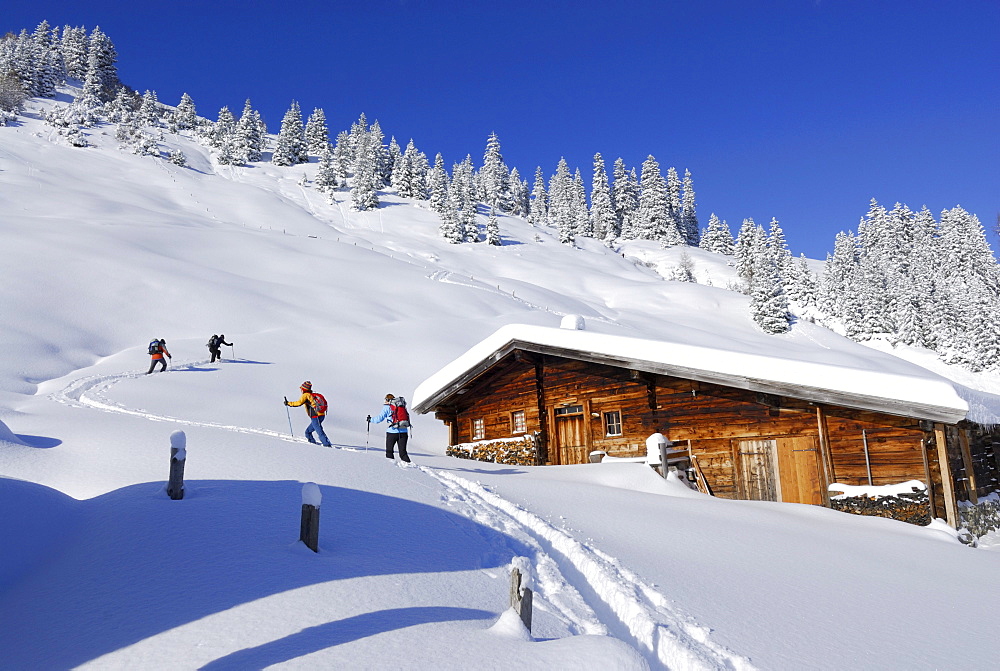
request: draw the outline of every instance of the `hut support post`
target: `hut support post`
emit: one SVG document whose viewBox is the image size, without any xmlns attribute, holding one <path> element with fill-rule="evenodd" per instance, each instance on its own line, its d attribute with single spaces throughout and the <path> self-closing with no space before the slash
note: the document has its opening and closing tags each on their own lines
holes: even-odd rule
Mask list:
<svg viewBox="0 0 1000 671">
<path fill-rule="evenodd" d="M 866 430 L 862 428 L 862 435 L 867 477 L 869 486 L 873 486 L 873 481 L 871 468 L 869 448 L 867 439 Z"/>
<path fill-rule="evenodd" d="M 545 397 L 543 380 L 544 372 L 543 359 L 540 355 L 534 362 L 536 399 L 538 415 L 539 429 L 539 435 L 536 444 L 536 455 L 537 465 L 544 465 L 549 462 L 548 443 L 547 416 L 545 404 Z"/>
<path fill-rule="evenodd" d="M 948 457 L 945 426 L 936 422 L 934 429 L 938 460 L 941 474 L 942 486 L 947 524 L 957 529 L 959 525 L 959 519 L 954 488 L 953 476 Z"/>
<path fill-rule="evenodd" d="M 929 512 L 931 519 L 937 518 L 934 487 L 931 472 L 926 439 L 921 439 L 921 448 L 929 507 Z"/>
<path fill-rule="evenodd" d="M 968 480 L 969 499 L 972 504 L 978 504 L 978 491 L 971 451 L 968 431 L 964 429 L 959 429 L 958 431 L 961 450 L 964 464 Z"/>
<path fill-rule="evenodd" d="M 828 431 L 825 414 L 821 406 L 817 406 L 816 411 L 819 439 L 821 459 L 824 472 L 825 485 L 823 488 L 823 499 L 825 507 L 830 507 L 830 501 L 829 486 L 833 480 L 833 470 Z"/>
</svg>

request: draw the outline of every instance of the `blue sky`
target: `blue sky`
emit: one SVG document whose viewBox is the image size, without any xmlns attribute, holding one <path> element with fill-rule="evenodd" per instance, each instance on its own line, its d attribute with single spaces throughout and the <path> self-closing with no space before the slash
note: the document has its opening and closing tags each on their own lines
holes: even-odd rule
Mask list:
<svg viewBox="0 0 1000 671">
<path fill-rule="evenodd" d="M 873 196 L 888 207 L 897 201 L 935 211 L 961 204 L 992 230 L 1000 209 L 1000 6 L 995 0 L 950 1 L 922 0 L 702 0 L 620 3 L 598 2 L 425 2 L 199 2 L 129 3 L 94 0 L 84 3 L 37 0 L 7 5 L 0 16 L 0 31 L 32 29 L 44 18 L 54 25 L 99 25 L 117 45 L 121 79 L 138 90 L 154 89 L 164 103 L 175 104 L 184 90 L 192 96 L 200 114 L 213 119 L 224 104 L 237 113 L 248 96 L 275 133 L 292 98 L 307 112 L 323 106 L 333 132 L 348 128 L 363 111 L 404 145 L 410 138 L 431 157 L 441 151 L 449 167 L 469 153 L 479 165 L 489 132 L 498 133 L 506 162 L 531 180 L 538 165 L 550 176 L 562 155 L 590 181 L 593 153 L 600 151 L 609 165 L 619 156 L 636 169 L 649 153 L 663 165 L 692 170 L 702 225 L 714 211 L 736 231 L 745 216 L 766 226 L 772 216 L 780 219 L 793 252 L 823 259 L 838 231 L 855 228 Z"/>
</svg>

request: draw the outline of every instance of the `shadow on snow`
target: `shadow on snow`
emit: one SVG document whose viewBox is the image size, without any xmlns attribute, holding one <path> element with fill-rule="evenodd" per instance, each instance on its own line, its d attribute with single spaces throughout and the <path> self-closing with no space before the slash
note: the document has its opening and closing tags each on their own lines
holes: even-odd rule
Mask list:
<svg viewBox="0 0 1000 671">
<path fill-rule="evenodd" d="M 340 487 L 321 486 L 320 553 L 314 554 L 298 541 L 302 483 L 289 481 L 188 481 L 184 500 L 174 502 L 165 495 L 163 482 L 132 485 L 90 500 L 77 501 L 44 486 L 0 478 L 0 502 L 10 500 L 0 524 L 0 535 L 15 555 L 12 567 L 6 549 L 0 555 L 0 620 L 0 647 L 10 668 L 70 668 L 163 632 L 248 602 L 309 585 L 364 576 L 469 570 L 503 566 L 520 544 L 494 530 L 443 509 L 404 499 Z M 257 648 L 247 649 L 218 660 L 218 668 L 255 667 L 366 635 L 423 622 L 488 618 L 489 612 L 443 607 L 393 609 L 323 625 Z M 45 525 L 36 524 L 40 508 Z"/>
</svg>

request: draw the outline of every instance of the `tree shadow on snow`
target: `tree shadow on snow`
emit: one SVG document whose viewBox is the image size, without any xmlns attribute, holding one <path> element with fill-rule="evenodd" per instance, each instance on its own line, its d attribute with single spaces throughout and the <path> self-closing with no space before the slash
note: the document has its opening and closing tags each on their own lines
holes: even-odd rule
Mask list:
<svg viewBox="0 0 1000 671">
<path fill-rule="evenodd" d="M 310 585 L 364 576 L 472 570 L 504 566 L 521 544 L 500 532 L 438 507 L 390 496 L 323 485 L 318 554 L 298 542 L 302 483 L 289 481 L 188 481 L 184 500 L 172 501 L 165 495 L 163 482 L 137 484 L 88 500 L 73 502 L 73 511 L 82 518 L 74 533 L 61 537 L 59 550 L 20 578 L 16 588 L 0 596 L 0 650 L 4 650 L 4 665 L 13 668 L 71 668 L 164 632 L 241 604 Z M 283 659 L 383 631 L 425 622 L 489 617 L 480 611 L 442 607 L 396 609 L 322 625 L 274 643 L 219 659 L 222 668 L 260 668 L 260 660 Z M 32 516 L 28 505 L 4 514 Z"/>
<path fill-rule="evenodd" d="M 463 620 L 482 620 L 495 617 L 495 613 L 474 609 L 441 606 L 437 607 L 413 607 L 381 610 L 363 614 L 307 628 L 286 637 L 255 647 L 237 651 L 201 667 L 201 671 L 242 671 L 246 669 L 261 669 L 334 646 L 343 644 L 378 634 L 427 623 Z"/>
</svg>

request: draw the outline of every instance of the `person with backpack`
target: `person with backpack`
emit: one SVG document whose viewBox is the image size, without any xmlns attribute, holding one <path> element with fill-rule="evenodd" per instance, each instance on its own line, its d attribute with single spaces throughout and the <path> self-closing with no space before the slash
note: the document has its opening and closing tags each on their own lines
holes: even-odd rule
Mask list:
<svg viewBox="0 0 1000 671">
<path fill-rule="evenodd" d="M 302 395 L 298 401 L 289 402 L 286 397 L 284 404 L 291 407 L 304 406 L 310 419 L 310 423 L 305 431 L 305 435 L 310 443 L 331 447 L 331 444 L 322 426 L 328 409 L 327 401 L 323 395 L 313 391 L 311 381 L 304 381 L 300 387 Z M 314 433 L 318 435 L 320 441 L 315 440 Z"/>
<path fill-rule="evenodd" d="M 151 356 L 151 364 L 147 374 L 151 374 L 158 363 L 161 365 L 161 372 L 166 370 L 167 365 L 164 356 L 168 358 L 172 358 L 166 347 L 166 341 L 163 339 L 153 339 L 148 346 L 148 352 Z"/>
<path fill-rule="evenodd" d="M 404 462 L 411 463 L 406 451 L 406 446 L 408 441 L 410 422 L 405 398 L 387 394 L 382 411 L 377 417 L 373 418 L 369 415 L 367 419 L 371 423 L 389 422 L 386 434 L 386 457 L 394 460 L 394 448 L 398 446 L 400 459 Z"/>
<path fill-rule="evenodd" d="M 221 361 L 221 345 L 232 346 L 233 343 L 226 342 L 224 334 L 210 336 L 207 346 L 211 354 L 211 359 L 210 363 L 213 363 L 217 361 Z"/>
</svg>

